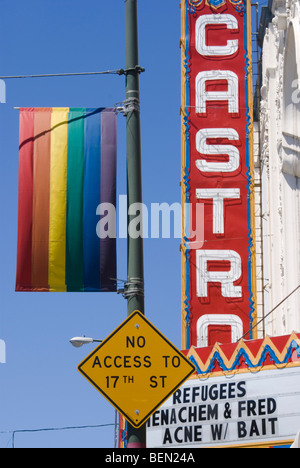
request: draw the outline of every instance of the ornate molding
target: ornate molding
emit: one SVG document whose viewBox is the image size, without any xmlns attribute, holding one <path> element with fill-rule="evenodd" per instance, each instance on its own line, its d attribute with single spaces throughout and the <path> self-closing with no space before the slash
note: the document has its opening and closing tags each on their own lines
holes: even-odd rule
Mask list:
<svg viewBox="0 0 300 468">
<path fill-rule="evenodd" d="M 197 368 L 198 376 L 209 377 L 209 374 L 227 374 L 237 372 L 257 372 L 263 369 L 280 368 L 296 366 L 300 366 L 300 335 L 293 332 L 290 336 L 271 337 L 267 336 L 264 340 L 253 340 L 247 341 L 241 340 L 237 343 L 222 345 L 217 343 L 214 347 L 198 348 L 193 347 L 188 351 L 184 352 Z"/>
</svg>

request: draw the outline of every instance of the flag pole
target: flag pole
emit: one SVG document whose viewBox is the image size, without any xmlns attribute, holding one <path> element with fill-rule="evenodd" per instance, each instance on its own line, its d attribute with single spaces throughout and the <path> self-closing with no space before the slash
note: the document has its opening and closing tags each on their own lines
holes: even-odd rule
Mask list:
<svg viewBox="0 0 300 468">
<path fill-rule="evenodd" d="M 125 0 L 125 36 L 126 58 L 126 99 L 127 115 L 126 119 L 127 129 L 127 186 L 128 208 L 138 203 L 142 211 L 142 180 L 141 155 L 140 100 L 139 77 L 142 70 L 139 65 L 137 0 Z M 142 234 L 138 237 L 131 235 L 130 228 L 130 221 L 136 217 L 136 212 L 132 216 L 128 210 L 128 277 L 125 292 L 125 296 L 127 300 L 127 305 L 128 316 L 138 309 L 144 315 L 144 270 L 143 247 L 143 239 Z M 141 428 L 135 428 L 128 423 L 127 430 L 127 448 L 142 448 L 146 447 L 146 427 L 145 423 Z M 140 215 L 142 220 L 142 213 L 140 210 Z"/>
</svg>

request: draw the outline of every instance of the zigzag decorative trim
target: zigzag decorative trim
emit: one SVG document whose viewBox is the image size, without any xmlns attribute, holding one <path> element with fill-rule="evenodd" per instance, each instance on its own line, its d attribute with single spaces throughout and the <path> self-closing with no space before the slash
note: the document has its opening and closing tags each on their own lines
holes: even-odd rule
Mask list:
<svg viewBox="0 0 300 468">
<path fill-rule="evenodd" d="M 293 333 L 289 336 L 284 336 L 271 338 L 268 336 L 263 340 L 256 340 L 246 341 L 242 340 L 237 343 L 224 345 L 216 344 L 215 346 L 207 348 L 197 348 L 193 347 L 184 353 L 196 367 L 198 376 L 204 376 L 209 377 L 209 374 L 217 375 L 238 372 L 257 372 L 263 369 L 279 368 L 300 366 L 300 334 Z"/>
<path fill-rule="evenodd" d="M 215 9 L 217 9 L 221 7 L 227 3 L 227 0 L 205 0 L 205 4 Z M 244 0 L 229 0 L 239 12 L 243 12 L 244 10 Z M 189 0 L 189 4 L 191 8 L 191 13 L 195 12 L 195 8 L 197 8 L 202 4 L 204 0 Z"/>
</svg>

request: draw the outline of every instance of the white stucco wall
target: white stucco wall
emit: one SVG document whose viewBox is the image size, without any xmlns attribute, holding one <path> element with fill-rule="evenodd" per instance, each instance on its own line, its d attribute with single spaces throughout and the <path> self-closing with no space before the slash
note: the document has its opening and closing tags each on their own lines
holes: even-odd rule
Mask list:
<svg viewBox="0 0 300 468">
<path fill-rule="evenodd" d="M 272 7 L 273 19 L 265 31 L 262 52 L 262 75 L 260 129 L 261 156 L 260 161 L 262 208 L 261 214 L 263 233 L 262 251 L 264 270 L 263 288 L 264 292 L 264 311 L 265 315 L 276 306 L 300 284 L 300 93 L 299 89 L 300 71 L 300 0 L 274 0 Z M 279 307 L 266 321 L 266 333 L 272 336 L 288 334 L 292 331 L 300 332 L 300 289 Z"/>
</svg>

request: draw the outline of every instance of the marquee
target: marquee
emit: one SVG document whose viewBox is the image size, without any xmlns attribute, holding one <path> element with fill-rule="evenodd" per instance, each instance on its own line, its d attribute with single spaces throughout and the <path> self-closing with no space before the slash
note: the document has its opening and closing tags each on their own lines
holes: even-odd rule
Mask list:
<svg viewBox="0 0 300 468">
<path fill-rule="evenodd" d="M 197 374 L 191 378 L 167 400 L 161 408 L 152 415 L 148 422 L 147 447 L 179 448 L 226 447 L 257 447 L 290 446 L 299 430 L 300 422 L 300 334 L 293 333 L 292 335 L 273 338 L 267 337 L 263 340 L 241 341 L 235 344 L 220 345 L 204 348 L 192 348 L 185 353 L 197 368 Z"/>
</svg>

